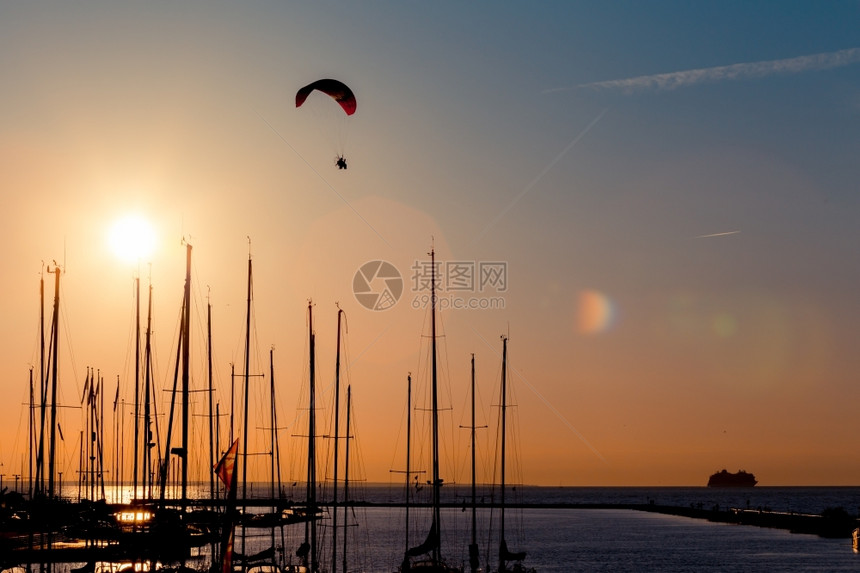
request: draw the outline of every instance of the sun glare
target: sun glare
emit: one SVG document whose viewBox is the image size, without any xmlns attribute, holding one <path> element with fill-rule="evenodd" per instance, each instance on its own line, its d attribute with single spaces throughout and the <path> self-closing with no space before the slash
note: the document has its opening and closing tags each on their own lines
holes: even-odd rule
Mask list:
<svg viewBox="0 0 860 573">
<path fill-rule="evenodd" d="M 155 234 L 152 226 L 147 220 L 138 215 L 130 215 L 117 220 L 109 230 L 108 241 L 111 249 L 117 257 L 128 262 L 134 262 L 145 259 L 151 255 L 155 246 Z"/>
</svg>

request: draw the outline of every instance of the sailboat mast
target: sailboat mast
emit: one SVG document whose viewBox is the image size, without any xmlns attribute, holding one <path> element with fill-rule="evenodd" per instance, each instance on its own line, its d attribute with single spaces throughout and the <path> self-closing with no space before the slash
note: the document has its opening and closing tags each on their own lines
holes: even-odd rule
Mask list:
<svg viewBox="0 0 860 573">
<path fill-rule="evenodd" d="M 243 458 L 242 467 L 242 485 L 243 515 L 247 514 L 247 477 L 248 433 L 249 389 L 250 363 L 250 339 L 251 317 L 252 285 L 252 260 L 249 253 L 248 263 L 246 309 L 246 330 L 244 360 L 244 382 L 243 423 L 243 439 L 242 454 Z M 241 552 L 245 554 L 245 528 L 243 525 L 242 532 L 242 537 Z"/>
<path fill-rule="evenodd" d="M 191 271 L 191 261 L 192 245 L 186 244 L 186 278 L 184 295 L 185 299 L 184 312 L 184 329 L 182 333 L 183 340 L 182 357 L 183 370 L 182 377 L 182 444 L 181 477 L 181 502 L 182 512 L 185 512 L 188 500 L 187 495 L 189 444 L 188 430 L 189 418 L 190 343 Z"/>
<path fill-rule="evenodd" d="M 152 458 L 151 423 L 151 366 L 152 362 L 151 355 L 151 326 L 152 304 L 152 285 L 150 280 L 148 292 L 147 323 L 145 337 L 144 366 L 144 421 L 143 434 L 141 442 L 143 446 L 143 480 L 142 495 L 147 498 L 152 498 Z"/>
<path fill-rule="evenodd" d="M 436 283 L 435 270 L 435 249 L 431 249 L 431 342 L 432 364 L 432 437 L 433 521 L 437 538 L 432 555 L 434 564 L 440 562 L 441 529 L 440 524 L 441 513 L 440 508 L 440 491 L 441 485 L 439 475 L 438 401 L 437 388 L 437 359 L 436 336 L 436 309 L 437 301 L 435 287 Z"/>
<path fill-rule="evenodd" d="M 124 459 L 125 461 L 124 450 L 121 445 L 124 444 L 124 438 L 125 420 L 124 416 L 125 408 L 125 401 L 123 398 L 120 402 L 119 407 L 120 414 L 118 418 L 118 428 L 119 436 L 117 449 L 119 459 L 117 460 L 118 474 L 117 484 L 124 487 Z M 117 499 L 120 503 L 122 500 L 122 493 L 121 488 L 119 488 Z"/>
<path fill-rule="evenodd" d="M 141 440 L 139 414 L 140 416 L 140 410 L 139 398 L 140 392 L 140 281 L 139 274 L 134 280 L 135 284 L 135 362 L 134 385 L 134 451 L 133 474 L 133 499 L 138 499 L 138 493 L 139 456 L 140 456 L 139 444 Z M 145 444 L 147 440 L 143 436 L 144 448 L 144 457 L 145 457 L 146 448 Z M 144 461 L 144 468 L 147 466 Z"/>
<path fill-rule="evenodd" d="M 476 544 L 476 453 L 475 449 L 476 445 L 475 426 L 475 357 L 473 353 L 471 356 L 471 419 L 472 423 L 471 430 L 471 488 L 472 504 L 471 527 L 472 525 L 471 540 L 472 544 Z"/>
<path fill-rule="evenodd" d="M 95 369 L 88 369 L 88 375 L 90 380 L 89 393 L 87 397 L 87 407 L 89 412 L 87 432 L 87 466 L 88 470 L 87 475 L 88 494 L 91 501 L 96 501 L 96 457 L 95 453 L 96 445 L 96 394 L 98 386 L 98 382 Z"/>
<path fill-rule="evenodd" d="M 113 464 L 114 489 L 113 502 L 119 504 L 122 500 L 122 487 L 117 487 L 122 485 L 120 465 L 120 444 L 122 443 L 119 438 L 120 434 L 119 422 L 123 411 L 121 409 L 119 418 L 116 413 L 119 402 L 120 377 L 117 373 L 116 381 L 117 385 L 112 412 L 113 438 L 113 451 L 114 455 Z"/>
<path fill-rule="evenodd" d="M 208 419 L 209 441 L 209 468 L 214 468 L 215 464 L 214 433 L 213 426 L 213 380 L 212 357 L 212 333 L 211 310 L 211 302 L 207 299 L 207 363 L 208 385 Z M 216 496 L 215 483 L 215 475 L 214 471 L 209 471 L 210 483 L 210 498 L 214 500 Z"/>
<path fill-rule="evenodd" d="M 274 514 L 277 510 L 277 503 L 275 500 L 275 479 L 276 457 L 277 425 L 276 411 L 275 392 L 274 367 L 273 360 L 273 348 L 270 348 L 270 442 L 271 446 L 270 457 L 270 496 L 273 504 L 272 511 Z M 271 541 L 273 548 L 275 544 L 275 528 L 271 527 Z"/>
<path fill-rule="evenodd" d="M 39 379 L 40 403 L 40 424 L 38 442 L 38 450 L 35 464 L 36 468 L 35 487 L 37 493 L 43 495 L 45 491 L 44 484 L 44 441 L 47 398 L 46 361 L 45 343 L 44 272 L 40 277 L 40 375 Z"/>
<path fill-rule="evenodd" d="M 310 301 L 308 306 L 309 340 L 309 417 L 308 440 L 307 495 L 308 514 L 310 518 L 306 523 L 305 535 L 306 543 L 309 542 L 310 560 L 310 572 L 317 572 L 316 553 L 316 529 L 315 522 L 317 509 L 316 504 L 316 472 L 315 449 L 315 335 L 313 330 L 312 309 L 313 305 Z"/>
<path fill-rule="evenodd" d="M 55 274 L 55 294 L 53 310 L 52 327 L 52 339 L 51 346 L 52 350 L 51 369 L 51 397 L 50 420 L 51 430 L 49 460 L 48 495 L 50 499 L 54 499 L 54 481 L 56 450 L 56 434 L 57 430 L 56 407 L 58 372 L 58 350 L 59 328 L 59 303 L 60 275 L 61 271 L 59 267 L 55 266 L 53 271 L 47 270 Z"/>
<path fill-rule="evenodd" d="M 348 519 L 349 487 L 349 462 L 350 428 L 351 406 L 351 385 L 347 385 L 347 392 L 346 416 L 345 437 L 345 459 L 344 482 L 344 524 L 343 547 L 343 573 L 348 573 L 347 552 L 347 545 L 348 537 L 346 528 Z"/>
<path fill-rule="evenodd" d="M 476 533 L 477 529 L 476 510 L 476 436 L 475 413 L 475 356 L 473 352 L 471 356 L 471 496 L 472 500 L 471 507 L 471 536 L 469 549 L 470 557 L 470 564 L 472 572 L 476 573 L 478 564 L 477 555 L 477 544 Z"/>
<path fill-rule="evenodd" d="M 337 573 L 337 555 L 338 499 L 338 467 L 339 433 L 340 370 L 341 346 L 341 331 L 342 309 L 338 308 L 337 321 L 336 354 L 335 377 L 335 396 L 334 419 L 334 453 L 332 519 L 332 569 L 333 573 Z"/>
<path fill-rule="evenodd" d="M 104 474 L 105 476 L 104 459 L 104 424 L 105 422 L 104 407 L 105 387 L 104 378 L 100 375 L 100 369 L 98 373 L 99 381 L 100 398 L 99 405 L 99 413 L 96 421 L 98 429 L 98 461 L 99 483 L 101 490 L 101 500 L 106 501 L 106 497 Z"/>
<path fill-rule="evenodd" d="M 411 470 L 410 466 L 411 458 L 411 425 L 412 403 L 412 386 L 411 373 L 409 373 L 407 379 L 408 384 L 407 399 L 407 427 L 406 450 L 406 466 L 405 519 L 405 530 L 406 552 L 408 555 L 409 545 L 409 502 L 411 486 Z"/>
<path fill-rule="evenodd" d="M 33 496 L 34 453 L 35 429 L 34 394 L 33 367 L 29 367 L 29 397 L 28 420 L 28 449 L 29 453 L 28 458 L 28 499 L 32 500 Z"/>
<path fill-rule="evenodd" d="M 505 571 L 505 553 L 506 549 L 505 534 L 505 475 L 506 453 L 506 421 L 507 397 L 506 384 L 507 362 L 507 337 L 502 335 L 503 346 L 501 384 L 501 445 L 500 460 L 501 464 L 500 487 L 500 538 L 499 561 L 499 572 Z"/>
<path fill-rule="evenodd" d="M 231 363 L 231 381 L 230 404 L 230 433 L 229 431 L 230 441 L 231 445 L 235 441 L 234 434 L 234 423 L 235 401 L 235 382 L 236 378 L 235 371 L 235 363 Z"/>
</svg>

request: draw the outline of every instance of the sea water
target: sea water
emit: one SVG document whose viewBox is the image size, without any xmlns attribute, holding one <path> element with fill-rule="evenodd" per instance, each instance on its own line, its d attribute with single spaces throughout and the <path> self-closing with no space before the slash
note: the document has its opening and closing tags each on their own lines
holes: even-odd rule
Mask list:
<svg viewBox="0 0 860 573">
<path fill-rule="evenodd" d="M 507 510 L 506 515 L 506 541 L 511 551 L 527 551 L 524 563 L 540 572 L 656 572 L 677 573 L 708 572 L 831 572 L 860 571 L 860 555 L 853 553 L 851 539 L 829 539 L 774 529 L 710 522 L 705 520 L 623 509 L 575 509 L 554 507 Z M 860 488 L 812 487 L 762 487 L 738 489 L 717 489 L 702 487 L 665 487 L 571 488 L 521 487 L 507 495 L 524 504 L 655 504 L 712 508 L 757 508 L 774 511 L 819 514 L 826 508 L 841 507 L 855 515 L 860 507 Z M 396 570 L 407 546 L 420 544 L 428 534 L 431 516 L 426 508 L 410 508 L 408 522 L 404 507 L 367 507 L 350 511 L 347 528 L 339 529 L 339 546 L 347 531 L 349 572 L 388 573 Z M 462 566 L 468 571 L 468 545 L 471 535 L 470 489 L 462 486 L 443 488 L 443 501 L 459 506 L 443 508 L 441 518 L 443 527 L 442 550 L 450 564 Z M 490 500 L 490 492 L 478 493 L 477 532 L 482 571 L 496 570 L 498 557 L 498 512 L 479 505 Z M 401 485 L 365 487 L 362 495 L 368 501 L 396 503 L 404 499 Z M 328 519 L 321 529 L 320 542 L 330 552 L 331 523 Z M 297 547 L 302 539 L 291 538 L 288 531 L 285 547 Z M 265 536 L 253 545 L 262 548 L 271 542 Z M 339 547 L 337 560 L 344 555 Z M 409 541 L 405 537 L 409 523 Z"/>
<path fill-rule="evenodd" d="M 853 553 L 850 539 L 825 539 L 810 535 L 792 534 L 786 531 L 713 523 L 703 520 L 626 510 L 580 509 L 537 509 L 523 511 L 523 534 L 529 543 L 515 546 L 509 541 L 512 550 L 527 550 L 526 564 L 543 573 L 556 572 L 728 572 L 860 571 L 860 556 Z M 371 543 L 367 557 L 372 560 L 366 571 L 394 571 L 401 553 L 392 555 L 390 542 L 402 532 L 383 527 L 391 513 L 380 509 L 368 510 L 369 523 L 375 524 L 377 531 L 387 531 L 378 538 L 386 543 Z M 495 570 L 495 549 L 481 548 L 483 569 L 488 564 Z M 456 539 L 448 539 L 447 545 L 454 555 L 465 555 L 457 548 L 462 544 Z M 465 559 L 448 559 L 461 565 Z"/>
<path fill-rule="evenodd" d="M 851 539 L 828 539 L 780 530 L 710 522 L 704 520 L 622 509 L 541 508 L 509 509 L 505 518 L 506 538 L 510 551 L 527 551 L 525 563 L 540 572 L 737 572 L 860 571 L 860 555 L 853 553 Z M 816 514 L 830 507 L 841 507 L 854 515 L 860 507 L 860 488 L 825 487 L 817 488 L 756 487 L 735 490 L 698 487 L 630 488 L 563 488 L 521 487 L 508 495 L 521 503 L 568 504 L 654 504 L 725 509 L 733 507 Z M 404 507 L 355 507 L 345 519 L 341 512 L 338 519 L 338 570 L 342 572 L 343 540 L 347 536 L 347 558 L 350 572 L 385 573 L 396 571 L 407 545 L 417 545 L 426 539 L 431 519 L 426 508 L 410 507 L 408 521 Z M 443 500 L 456 506 L 442 508 L 442 550 L 450 563 L 468 568 L 467 548 L 471 535 L 470 495 L 468 487 L 443 487 Z M 491 501 L 489 492 L 479 492 L 477 522 L 482 571 L 497 569 L 499 513 L 479 504 Z M 274 546 L 288 560 L 303 539 L 303 523 L 275 531 Z M 360 488 L 361 500 L 384 503 L 400 503 L 403 498 L 403 487 L 395 484 Z M 236 550 L 244 543 L 244 552 L 249 554 L 272 546 L 273 535 L 269 530 L 249 530 L 244 541 L 237 537 Z M 325 570 L 330 572 L 332 521 L 329 515 L 321 523 L 319 538 Z M 188 561 L 190 566 L 204 565 L 207 557 L 205 548 L 199 560 Z M 57 566 L 54 571 L 66 571 L 80 563 Z M 254 488 L 255 492 L 267 493 L 265 488 Z M 299 486 L 294 499 L 301 500 Z"/>
</svg>

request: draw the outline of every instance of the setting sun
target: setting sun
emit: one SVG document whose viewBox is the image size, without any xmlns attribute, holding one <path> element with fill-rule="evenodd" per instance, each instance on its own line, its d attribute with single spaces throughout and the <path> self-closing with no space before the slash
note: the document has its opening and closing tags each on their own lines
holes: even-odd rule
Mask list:
<svg viewBox="0 0 860 573">
<path fill-rule="evenodd" d="M 152 225 L 145 219 L 138 215 L 128 215 L 114 222 L 108 233 L 108 242 L 115 255 L 125 261 L 132 262 L 144 259 L 152 254 L 155 246 L 155 235 Z"/>
</svg>

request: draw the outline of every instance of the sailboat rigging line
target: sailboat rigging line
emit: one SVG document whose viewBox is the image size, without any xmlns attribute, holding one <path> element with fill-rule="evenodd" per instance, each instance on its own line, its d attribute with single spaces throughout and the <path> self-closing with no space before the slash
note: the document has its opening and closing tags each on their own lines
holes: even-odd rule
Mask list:
<svg viewBox="0 0 860 573">
<path fill-rule="evenodd" d="M 527 386 L 561 422 L 585 444 L 592 452 L 597 457 L 603 462 L 609 464 L 603 456 L 588 440 L 585 436 L 580 433 L 565 417 L 562 413 L 558 411 L 548 399 L 544 397 L 532 383 L 520 372 L 516 369 L 509 366 L 509 370 L 513 372 L 520 379 L 524 382 Z M 484 344 L 500 358 L 499 354 L 475 328 L 471 327 L 473 332 L 481 339 Z"/>
<path fill-rule="evenodd" d="M 296 154 L 319 178 L 334 193 L 340 198 L 342 202 L 372 230 L 383 242 L 387 246 L 393 249 L 390 243 L 381 235 L 379 231 L 368 222 L 343 195 L 316 170 L 275 128 L 259 113 L 255 112 L 258 117 L 269 127 L 272 132 Z"/>
<path fill-rule="evenodd" d="M 66 351 L 68 354 L 71 365 L 72 376 L 75 381 L 77 391 L 81 389 L 77 386 L 79 378 L 78 373 L 79 369 L 77 366 L 74 349 L 68 341 L 72 341 L 70 326 L 70 320 L 65 306 L 60 306 L 59 311 L 62 318 L 62 329 L 66 343 Z"/>
</svg>

